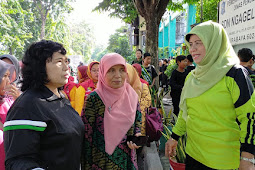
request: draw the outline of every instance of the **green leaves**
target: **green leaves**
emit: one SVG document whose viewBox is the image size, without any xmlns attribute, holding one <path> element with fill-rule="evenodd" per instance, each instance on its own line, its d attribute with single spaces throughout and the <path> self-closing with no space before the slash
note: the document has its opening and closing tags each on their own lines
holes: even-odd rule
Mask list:
<svg viewBox="0 0 255 170">
<path fill-rule="evenodd" d="M 109 16 L 113 17 L 117 17 L 122 19 L 124 22 L 129 23 L 133 22 L 135 18 L 136 18 L 138 14 L 136 9 L 132 0 L 104 0 L 93 10 L 96 11 L 102 12 L 104 11 L 108 11 L 110 12 Z"/>
<path fill-rule="evenodd" d="M 167 67 L 166 71 L 164 73 L 169 77 L 167 78 L 171 77 L 172 72 L 176 69 L 177 69 L 178 65 L 177 65 L 175 60 L 173 59 L 172 59 Z"/>
<path fill-rule="evenodd" d="M 185 3 L 181 2 L 178 2 L 178 1 L 174 3 L 175 2 L 169 1 L 169 3 L 167 7 L 167 9 L 174 12 L 174 11 L 178 11 L 183 10 L 183 4 Z"/>
<path fill-rule="evenodd" d="M 167 140 L 171 137 L 172 133 L 170 129 L 164 124 L 163 124 L 165 132 L 166 132 L 165 135 L 162 131 L 162 133 L 166 140 Z"/>
<path fill-rule="evenodd" d="M 162 47 L 158 48 L 158 55 L 159 59 L 163 59 L 168 57 L 169 55 L 169 47 L 168 46 L 166 47 Z"/>
<path fill-rule="evenodd" d="M 103 47 L 102 45 L 96 45 L 96 46 L 91 56 L 91 59 L 98 61 L 100 61 L 103 56 L 108 53 L 108 50 Z"/>
<path fill-rule="evenodd" d="M 218 16 L 217 12 L 218 8 L 218 2 L 219 4 L 220 0 L 202 0 L 203 4 L 202 9 L 202 15 L 203 19 L 202 17 L 203 22 L 210 20 L 212 20 L 216 22 L 217 22 L 217 16 Z M 197 5 L 196 18 L 197 23 L 201 22 L 201 1 L 198 1 Z"/>
<path fill-rule="evenodd" d="M 130 48 L 129 39 L 127 34 L 126 33 L 127 27 L 125 26 L 122 27 L 116 30 L 116 32 L 112 35 L 110 36 L 109 40 L 109 44 L 107 48 L 108 51 L 110 52 L 114 52 L 118 53 L 124 57 L 128 62 L 129 56 L 133 55 L 132 54 L 132 50 Z"/>
<path fill-rule="evenodd" d="M 128 23 L 132 23 L 136 17 L 137 17 L 138 13 L 134 4 L 133 1 L 129 0 L 104 0 L 93 10 L 96 11 L 103 12 L 107 11 L 111 13 L 108 16 L 121 18 L 124 22 Z M 170 0 L 168 5 L 167 8 L 168 10 L 175 11 L 183 10 L 183 4 L 187 4 L 186 3 L 190 4 L 194 4 L 200 0 L 186 0 L 174 2 L 171 0 Z"/>
<path fill-rule="evenodd" d="M 22 54 L 24 47 L 27 38 L 31 37 L 31 33 L 27 31 L 27 27 L 25 24 L 25 15 L 27 15 L 27 11 L 23 10 L 19 1 L 9 0 L 7 1 L 1 1 L 0 4 L 0 26 L 1 24 L 0 31 L 0 52 L 1 54 L 8 53 L 13 54 L 17 57 L 20 58 Z"/>
<path fill-rule="evenodd" d="M 177 155 L 176 156 L 177 162 L 181 163 L 185 163 L 186 156 L 185 151 L 187 136 L 186 134 L 184 135 L 179 138 L 177 147 L 176 152 Z"/>
<path fill-rule="evenodd" d="M 44 39 L 50 39 L 64 44 L 67 49 L 68 49 L 70 45 L 69 35 L 69 29 L 64 18 L 64 13 L 69 13 L 72 9 L 69 3 L 65 0 L 8 0 L 0 1 L 0 54 L 8 53 L 13 55 L 20 59 L 21 59 L 26 48 L 29 45 L 33 42 L 39 40 L 42 29 L 42 23 L 44 18 L 45 20 L 45 34 Z M 40 14 L 44 14 L 45 18 L 44 17 Z M 48 13 L 45 12 L 48 10 Z"/>
<path fill-rule="evenodd" d="M 175 11 L 179 11 L 183 10 L 183 5 L 186 4 L 194 4 L 198 2 L 200 0 L 185 0 L 179 1 L 179 0 L 175 2 L 174 2 L 171 0 L 170 0 L 168 5 L 167 8 L 169 10 L 175 12 Z"/>
<path fill-rule="evenodd" d="M 184 135 L 179 138 L 176 150 L 176 158 L 177 162 L 181 163 L 185 163 L 186 156 L 185 152 L 187 136 L 186 134 Z M 163 124 L 165 133 L 162 132 L 162 134 L 165 138 L 166 140 L 170 139 L 170 138 L 172 134 L 172 128 L 174 127 L 175 122 L 177 119 L 176 115 L 173 112 L 172 114 L 174 118 L 175 119 L 171 121 L 174 122 L 174 124 L 170 123 L 166 125 L 167 124 Z M 171 115 L 170 112 L 169 115 Z"/>
<path fill-rule="evenodd" d="M 84 56 L 84 60 L 89 60 L 90 58 L 91 53 L 90 52 L 93 45 L 95 44 L 94 39 L 94 34 L 92 30 L 94 30 L 85 22 L 87 21 L 82 21 L 79 23 L 74 24 L 70 24 L 72 25 L 70 29 L 70 42 L 71 40 L 70 48 L 74 51 L 76 55 L 82 55 Z"/>
</svg>

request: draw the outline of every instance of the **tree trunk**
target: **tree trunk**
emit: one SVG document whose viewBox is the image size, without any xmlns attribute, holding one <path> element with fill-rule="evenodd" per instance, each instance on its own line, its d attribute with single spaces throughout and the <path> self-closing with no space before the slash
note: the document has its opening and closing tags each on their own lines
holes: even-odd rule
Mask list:
<svg viewBox="0 0 255 170">
<path fill-rule="evenodd" d="M 149 52 L 151 54 L 152 58 L 151 64 L 155 66 L 156 71 L 159 72 L 158 61 L 158 37 L 159 25 L 157 24 L 158 22 L 158 18 L 157 18 L 152 15 L 149 17 L 151 18 L 146 20 L 146 52 Z M 159 85 L 159 81 L 158 76 L 155 82 L 156 87 L 157 86 L 158 89 Z"/>
<path fill-rule="evenodd" d="M 41 28 L 40 39 L 44 39 L 45 35 L 45 28 L 46 22 L 46 17 L 44 18 L 43 16 L 42 19 L 42 23 Z"/>
<path fill-rule="evenodd" d="M 151 64 L 154 65 L 157 72 L 159 71 L 158 62 L 158 34 L 160 21 L 162 17 L 166 10 L 167 5 L 169 2 L 169 0 L 133 0 L 133 1 L 138 12 L 145 19 L 146 23 L 146 52 L 150 53 L 152 57 L 152 61 Z M 155 82 L 155 84 L 158 89 L 159 85 L 159 79 L 157 78 Z"/>
<path fill-rule="evenodd" d="M 36 7 L 40 13 L 42 24 L 41 26 L 40 39 L 44 39 L 45 37 L 45 29 L 47 16 L 50 8 L 52 4 L 48 4 L 48 6 L 43 4 L 42 0 L 33 0 L 34 4 L 35 2 Z"/>
</svg>

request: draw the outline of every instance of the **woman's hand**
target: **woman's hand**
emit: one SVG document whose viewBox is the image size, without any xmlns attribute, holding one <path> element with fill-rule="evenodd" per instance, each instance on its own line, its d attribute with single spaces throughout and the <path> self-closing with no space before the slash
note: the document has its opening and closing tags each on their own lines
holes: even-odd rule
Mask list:
<svg viewBox="0 0 255 170">
<path fill-rule="evenodd" d="M 7 94 L 13 97 L 14 101 L 15 100 L 20 96 L 20 92 L 18 88 L 13 84 L 10 84 L 6 86 L 4 90 L 6 93 Z"/>
<path fill-rule="evenodd" d="M 138 137 L 143 135 L 140 133 L 136 133 L 135 136 Z"/>
<path fill-rule="evenodd" d="M 134 143 L 131 141 L 127 141 L 127 144 L 130 149 L 137 149 L 141 146 L 138 146 Z"/>
<path fill-rule="evenodd" d="M 137 146 L 136 144 L 131 141 L 127 141 L 127 144 L 130 149 L 138 149 L 140 147 L 142 146 Z M 140 133 L 138 133 L 134 135 L 137 137 L 143 135 Z"/>
<path fill-rule="evenodd" d="M 241 159 L 240 163 L 239 170 L 255 170 L 255 167 L 253 163 L 248 161 L 244 160 Z M 254 158 L 254 155 L 247 152 L 242 152 L 241 154 L 241 158 L 242 157 L 250 159 Z"/>
<path fill-rule="evenodd" d="M 176 149 L 178 142 L 179 141 L 177 141 L 172 138 L 171 138 L 166 142 L 165 147 L 165 155 L 166 157 L 170 157 L 171 158 L 176 156 Z"/>
<path fill-rule="evenodd" d="M 255 170 L 255 167 L 253 163 L 243 160 L 241 160 L 240 163 L 239 170 Z"/>
</svg>

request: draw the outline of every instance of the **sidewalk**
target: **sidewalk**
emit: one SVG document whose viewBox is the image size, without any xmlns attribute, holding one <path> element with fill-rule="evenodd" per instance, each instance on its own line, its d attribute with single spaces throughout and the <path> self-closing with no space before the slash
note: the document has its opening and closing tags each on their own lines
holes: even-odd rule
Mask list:
<svg viewBox="0 0 255 170">
<path fill-rule="evenodd" d="M 157 150 L 157 147 L 155 141 L 153 142 L 151 142 L 150 147 L 146 147 L 146 145 L 143 150 L 144 154 L 144 169 L 147 170 L 163 170 L 162 164 L 160 159 L 159 154 Z"/>
<path fill-rule="evenodd" d="M 155 142 L 152 142 L 150 147 L 145 147 L 143 148 L 144 158 L 144 170 L 169 170 L 170 168 L 169 160 L 166 156 L 165 158 L 165 153 L 164 149 L 161 149 L 161 150 L 157 147 Z M 163 102 L 166 114 L 168 114 L 170 110 L 172 107 L 172 100 L 170 96 L 170 93 L 164 96 L 163 101 Z"/>
<path fill-rule="evenodd" d="M 169 170 L 170 168 L 169 158 L 165 157 L 165 150 L 159 150 L 159 155 L 163 169 L 164 170 Z M 170 91 L 165 97 L 164 95 L 163 102 L 166 115 L 167 114 L 169 113 L 169 112 L 172 108 L 172 100 L 170 96 Z"/>
</svg>

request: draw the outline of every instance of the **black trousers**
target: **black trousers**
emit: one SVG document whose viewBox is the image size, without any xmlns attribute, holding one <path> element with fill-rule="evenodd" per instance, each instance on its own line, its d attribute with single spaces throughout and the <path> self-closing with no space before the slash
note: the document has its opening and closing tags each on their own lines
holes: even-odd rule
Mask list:
<svg viewBox="0 0 255 170">
<path fill-rule="evenodd" d="M 185 165 L 186 163 L 185 170 L 216 170 L 211 168 L 210 168 L 197 161 L 191 157 L 187 154 L 186 155 L 186 160 Z"/>
<path fill-rule="evenodd" d="M 175 93 L 171 92 L 170 94 L 172 98 L 173 107 L 174 109 L 173 113 L 178 117 L 179 112 L 180 108 L 179 110 L 180 97 L 181 93 Z"/>
</svg>

